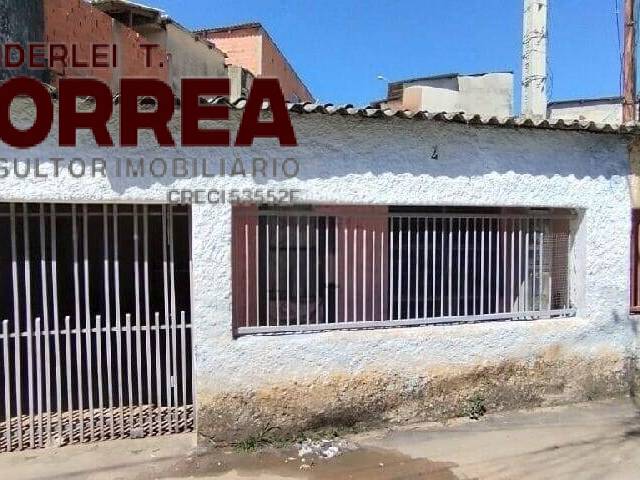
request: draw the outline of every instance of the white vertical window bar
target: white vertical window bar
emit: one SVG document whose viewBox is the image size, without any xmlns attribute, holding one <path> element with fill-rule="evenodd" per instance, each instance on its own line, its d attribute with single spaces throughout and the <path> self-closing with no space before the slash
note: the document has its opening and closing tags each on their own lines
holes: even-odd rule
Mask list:
<svg viewBox="0 0 640 480">
<path fill-rule="evenodd" d="M 529 218 L 525 219 L 526 224 L 525 237 L 525 251 L 524 280 L 525 284 L 524 291 L 524 310 L 527 311 L 529 310 L 529 241 L 530 223 Z"/>
<path fill-rule="evenodd" d="M 427 311 L 428 303 L 428 260 L 428 240 L 429 236 L 428 227 L 428 218 L 424 217 L 423 220 L 423 235 L 424 239 L 423 250 L 424 265 L 423 272 L 423 311 L 422 315 L 424 319 L 428 318 L 428 309 Z"/>
<path fill-rule="evenodd" d="M 270 279 L 270 251 L 271 247 L 270 226 L 270 217 L 266 215 L 265 220 L 265 241 L 266 249 L 265 247 L 266 279 L 266 302 L 265 302 L 266 325 L 270 327 L 270 294 L 271 290 Z"/>
<path fill-rule="evenodd" d="M 245 257 L 244 261 L 245 271 L 245 283 L 244 287 L 245 293 L 245 326 L 250 326 L 249 311 L 249 244 L 249 235 L 248 230 L 249 216 L 241 216 L 242 223 L 244 227 L 244 245 Z M 173 289 L 173 283 L 172 286 Z"/>
<path fill-rule="evenodd" d="M 518 221 L 518 311 L 523 311 L 523 292 L 522 279 L 523 259 L 523 255 L 522 228 L 522 223 L 523 221 L 521 217 Z"/>
<path fill-rule="evenodd" d="M 310 325 L 311 324 L 310 317 L 310 221 L 311 217 L 305 217 L 306 221 L 306 234 L 305 239 L 306 261 L 305 265 L 306 275 L 306 287 L 305 291 L 306 303 L 306 323 Z"/>
<path fill-rule="evenodd" d="M 385 256 L 384 254 L 385 250 L 384 227 L 381 232 L 380 239 L 380 317 L 381 321 L 385 321 L 384 308 L 385 304 L 384 299 L 384 282 L 385 284 L 384 269 Z"/>
<path fill-rule="evenodd" d="M 540 309 L 543 310 L 542 299 L 543 301 L 543 292 L 545 291 L 545 287 L 543 284 L 543 271 L 545 259 L 544 252 L 544 240 L 547 222 L 545 220 L 542 224 L 540 234 L 540 265 L 539 269 L 540 283 Z M 551 292 L 549 290 L 549 298 Z"/>
<path fill-rule="evenodd" d="M 103 245 L 104 251 L 103 266 L 104 284 L 105 306 L 105 318 L 106 340 L 105 346 L 106 350 L 108 397 L 108 403 L 110 420 L 110 438 L 114 438 L 114 422 L 115 424 L 113 405 L 113 390 L 112 367 L 112 347 L 111 343 L 112 335 L 112 326 L 110 296 L 109 267 L 109 247 L 108 224 L 108 205 L 103 205 Z"/>
<path fill-rule="evenodd" d="M 101 315 L 96 315 L 96 355 L 97 363 L 96 361 L 98 386 L 98 405 L 100 421 L 100 433 L 99 438 L 104 439 L 105 435 L 104 408 L 102 383 L 103 379 L 102 360 L 102 319 Z"/>
<path fill-rule="evenodd" d="M 325 315 L 325 323 L 329 324 L 329 218 L 327 215 L 325 218 L 325 273 L 324 283 L 325 287 L 324 289 L 325 293 L 324 305 Z"/>
<path fill-rule="evenodd" d="M 280 285 L 280 218 L 275 216 L 276 220 L 276 240 L 275 244 L 276 248 L 276 257 L 275 261 L 276 273 L 276 324 L 280 327 L 280 302 L 281 298 Z"/>
<path fill-rule="evenodd" d="M 296 321 L 296 325 L 301 325 L 300 316 L 300 221 L 301 217 L 297 215 L 296 220 Z"/>
<path fill-rule="evenodd" d="M 286 318 L 287 326 L 291 325 L 290 320 L 290 281 L 291 277 L 290 258 L 291 247 L 290 242 L 290 218 L 287 214 L 286 219 L 286 250 L 285 248 L 286 256 Z"/>
<path fill-rule="evenodd" d="M 339 227 L 338 222 L 340 217 L 336 214 L 334 218 L 334 284 L 334 292 L 335 314 L 334 323 L 339 323 L 339 300 L 338 296 L 339 290 L 339 257 L 338 253 L 339 249 Z"/>
<path fill-rule="evenodd" d="M 436 273 L 437 269 L 436 266 L 437 244 L 437 219 L 435 216 L 432 220 L 432 284 L 432 317 L 435 318 L 436 316 Z"/>
<path fill-rule="evenodd" d="M 120 436 L 125 437 L 123 389 L 124 385 L 122 377 L 123 370 L 122 369 L 122 322 L 120 300 L 120 286 L 119 252 L 118 229 L 119 224 L 118 215 L 118 205 L 113 205 L 113 243 L 114 291 L 116 335 L 116 353 L 117 357 L 116 361 L 118 388 L 118 405 L 120 413 Z"/>
<path fill-rule="evenodd" d="M 13 300 L 14 342 L 15 340 L 14 357 L 15 378 L 16 386 L 16 406 L 17 428 L 18 449 L 22 449 L 23 445 L 22 426 L 22 397 L 21 392 L 22 388 L 21 371 L 22 373 L 21 362 L 21 336 L 19 294 L 18 275 L 17 252 L 16 229 L 16 213 L 15 204 L 11 203 L 10 208 L 11 251 Z"/>
<path fill-rule="evenodd" d="M 354 222 L 353 229 L 353 248 L 352 271 L 352 282 L 353 287 L 352 292 L 352 297 L 353 313 L 352 322 L 357 322 L 357 292 L 358 288 L 357 279 L 357 223 Z"/>
<path fill-rule="evenodd" d="M 137 205 L 133 205 L 133 237 L 134 259 L 135 312 L 135 319 L 136 365 L 136 378 L 138 410 L 138 426 L 141 430 L 144 426 L 142 399 L 142 363 L 141 338 L 142 320 L 141 315 L 140 269 L 139 246 L 139 218 Z"/>
<path fill-rule="evenodd" d="M 173 393 L 173 401 L 174 409 L 171 415 L 171 418 L 174 425 L 174 431 L 178 432 L 178 393 L 176 383 L 177 370 L 176 361 L 176 328 L 177 316 L 175 290 L 176 289 L 175 276 L 174 233 L 174 221 L 173 206 L 169 206 L 169 255 L 170 275 L 171 287 L 170 291 L 171 297 L 171 327 L 172 359 L 171 386 Z"/>
<path fill-rule="evenodd" d="M 445 259 L 444 255 L 445 235 L 445 223 L 444 218 L 440 218 L 440 277 L 440 317 L 444 317 L 444 296 L 444 278 L 445 277 L 444 272 Z"/>
<path fill-rule="evenodd" d="M 317 324 L 321 323 L 320 314 L 320 299 L 319 295 L 320 287 L 320 234 L 319 236 L 320 228 L 320 218 L 318 215 L 315 219 L 315 252 L 316 256 L 315 261 L 315 271 L 316 275 L 315 290 L 315 323 Z"/>
<path fill-rule="evenodd" d="M 24 262 L 23 266 L 24 270 L 25 288 L 25 299 L 27 327 L 27 354 L 28 394 L 30 447 L 35 448 L 34 420 L 33 375 L 33 367 L 32 363 L 33 353 L 33 337 L 31 311 L 31 296 L 30 263 L 29 240 L 29 228 L 28 203 L 23 204 L 23 224 Z"/>
<path fill-rule="evenodd" d="M 88 245 L 88 218 L 87 205 L 83 204 L 83 268 L 84 289 L 85 303 L 85 314 L 86 324 L 85 329 L 86 335 L 85 339 L 86 343 L 87 373 L 88 403 L 89 408 L 90 436 L 92 440 L 95 438 L 94 427 L 93 389 L 93 377 L 91 325 L 92 325 L 90 306 L 89 276 Z"/>
<path fill-rule="evenodd" d="M 464 271 L 464 311 L 465 317 L 468 313 L 468 284 L 469 270 L 468 266 L 469 262 L 469 218 L 465 218 L 465 245 L 464 250 L 465 254 Z"/>
<path fill-rule="evenodd" d="M 473 216 L 473 290 L 473 305 L 472 314 L 475 315 L 477 314 L 477 298 L 478 300 L 477 291 L 477 259 L 478 255 L 477 234 L 478 233 L 477 218 Z"/>
<path fill-rule="evenodd" d="M 453 222 L 452 218 L 449 218 L 448 245 L 448 267 L 447 271 L 448 285 L 447 298 L 448 296 L 448 310 L 447 312 L 448 316 L 452 316 L 452 275 L 453 267 L 452 269 L 453 247 Z"/>
<path fill-rule="evenodd" d="M 44 204 L 40 204 L 39 219 L 41 263 L 42 300 L 43 306 L 43 322 L 44 344 L 44 355 L 46 368 L 45 371 L 45 406 L 47 414 L 47 421 L 46 440 L 51 441 L 51 424 L 52 420 L 51 411 L 51 372 L 49 366 L 51 365 L 50 346 L 49 304 L 48 299 L 46 253 L 46 244 Z"/>
<path fill-rule="evenodd" d="M 495 275 L 496 279 L 495 296 L 495 314 L 500 312 L 500 269 L 501 260 L 500 262 L 500 249 L 501 237 L 500 233 L 501 229 L 501 219 L 496 219 L 496 268 Z"/>
<path fill-rule="evenodd" d="M 130 436 L 134 427 L 133 412 L 133 392 L 132 369 L 132 351 L 131 318 L 131 314 L 127 313 L 125 315 L 125 339 L 126 357 L 127 375 L 128 397 L 128 411 L 129 431 L 127 436 Z"/>
<path fill-rule="evenodd" d="M 457 303 L 456 310 L 456 315 L 460 317 L 461 284 L 461 249 L 462 219 L 459 217 L 457 220 L 458 224 L 457 247 L 457 286 L 456 293 L 457 291 L 456 302 Z"/>
<path fill-rule="evenodd" d="M 538 309 L 537 302 L 536 273 L 537 259 L 537 225 L 538 221 L 534 217 L 533 222 L 533 247 L 532 272 L 532 310 L 537 311 Z"/>
<path fill-rule="evenodd" d="M 67 387 L 67 420 L 69 435 L 69 443 L 73 442 L 73 408 L 72 385 L 72 381 L 71 358 L 72 354 L 71 349 L 71 333 L 70 316 L 65 316 L 64 323 L 65 321 L 65 343 L 66 365 L 66 370 L 65 374 Z M 60 437 L 61 441 L 62 437 Z"/>
<path fill-rule="evenodd" d="M 344 322 L 349 322 L 348 309 L 348 251 L 348 221 L 346 217 L 343 219 L 344 223 L 344 289 Z"/>
<path fill-rule="evenodd" d="M 403 242 L 403 218 L 399 216 L 398 221 L 399 225 L 398 246 L 398 278 L 397 301 L 397 317 L 399 320 L 403 319 L 402 307 L 403 291 L 403 251 L 404 247 Z"/>
<path fill-rule="evenodd" d="M 411 295 L 412 263 L 411 259 L 412 249 L 411 222 L 411 218 L 409 217 L 405 219 L 407 223 L 407 229 L 406 233 L 407 239 L 407 272 L 406 301 L 406 313 L 404 318 L 408 319 L 411 318 L 411 307 L 410 309 Z"/>
<path fill-rule="evenodd" d="M 503 313 L 507 313 L 509 310 L 507 309 L 508 287 L 507 288 L 508 282 L 507 283 L 508 267 L 507 259 L 508 251 L 507 247 L 508 229 L 508 219 L 501 220 L 502 228 L 502 233 L 503 251 L 502 255 L 503 261 Z"/>
<path fill-rule="evenodd" d="M 375 321 L 376 311 L 377 313 L 376 302 L 376 284 L 375 280 L 377 271 L 376 270 L 376 261 L 377 253 L 376 248 L 377 232 L 375 227 L 371 229 L 372 244 L 371 257 L 372 257 L 371 280 L 371 321 Z"/>
<path fill-rule="evenodd" d="M 511 301 L 510 312 L 514 312 L 515 308 L 514 298 L 515 292 L 515 230 L 515 219 L 511 219 L 511 278 L 510 289 Z"/>
<path fill-rule="evenodd" d="M 481 236 L 480 243 L 481 241 L 480 250 L 480 310 L 480 315 L 484 315 L 484 302 L 485 280 L 484 274 L 485 272 L 485 220 L 483 217 L 481 220 Z"/>
<path fill-rule="evenodd" d="M 488 229 L 487 233 L 488 237 L 488 249 L 487 253 L 488 257 L 488 277 L 487 288 L 487 313 L 491 313 L 492 308 L 492 304 L 493 296 L 492 298 L 493 288 L 493 253 L 492 249 L 493 245 L 493 219 L 489 217 L 488 222 Z M 496 287 L 496 298 L 498 296 Z"/>
<path fill-rule="evenodd" d="M 394 314 L 393 302 L 394 282 L 394 230 L 395 224 L 394 217 L 390 217 L 390 229 L 389 231 L 390 241 L 389 260 L 390 258 L 389 279 L 390 283 L 389 288 L 389 320 L 393 320 Z"/>
<path fill-rule="evenodd" d="M 259 241 L 260 219 L 259 215 L 256 212 L 255 217 L 255 250 L 256 254 L 255 263 L 256 275 L 255 277 L 256 281 L 255 285 L 256 295 L 256 326 L 260 326 L 260 258 L 260 246 Z M 186 408 L 185 411 L 185 429 L 187 420 L 186 417 Z"/>
<path fill-rule="evenodd" d="M 367 291 L 368 293 L 367 284 L 367 278 L 366 271 L 368 259 L 367 254 L 367 231 L 365 226 L 362 230 L 363 240 L 363 257 L 362 266 L 362 320 L 363 322 L 367 320 Z"/>
<path fill-rule="evenodd" d="M 36 396 L 37 394 L 36 404 L 38 420 L 38 446 L 43 448 L 43 430 L 42 425 L 43 421 L 42 400 L 42 367 L 41 348 L 42 338 L 41 321 L 40 317 L 36 317 L 35 322 L 35 338 L 36 342 L 35 346 L 36 354 Z"/>
<path fill-rule="evenodd" d="M 154 312 L 155 338 L 155 349 L 156 383 L 156 396 L 157 418 L 157 433 L 159 436 L 162 432 L 162 391 L 161 387 L 162 377 L 162 362 L 160 346 L 160 336 L 161 332 L 160 325 L 160 312 Z"/>
<path fill-rule="evenodd" d="M 12 436 L 11 413 L 10 369 L 9 358 L 10 339 L 8 327 L 8 320 L 2 320 L 3 351 L 4 386 L 5 408 L 5 423 L 7 430 L 6 434 L 7 450 L 8 452 L 12 451 Z M 19 336 L 17 332 L 15 336 Z"/>
<path fill-rule="evenodd" d="M 419 218 L 415 218 L 415 276 L 414 297 L 415 301 L 414 310 L 414 318 L 417 319 L 419 318 L 419 314 L 418 310 L 419 306 L 419 251 Z"/>
<path fill-rule="evenodd" d="M 182 401 L 183 417 L 184 421 L 183 430 L 186 431 L 188 419 L 187 414 L 187 397 L 186 382 L 187 378 L 186 355 L 186 319 L 185 312 L 181 310 L 180 319 L 180 337 L 181 359 L 181 373 L 182 395 Z"/>
<path fill-rule="evenodd" d="M 52 289 L 52 309 L 54 330 L 55 334 L 54 347 L 56 386 L 57 425 L 57 434 L 60 441 L 62 440 L 62 393 L 61 370 L 60 341 L 60 334 L 61 327 L 59 321 L 57 284 L 57 251 L 56 240 L 57 236 L 56 225 L 56 213 L 55 204 L 50 205 L 50 233 L 51 231 L 50 244 Z M 66 374 L 68 375 L 69 369 Z"/>
<path fill-rule="evenodd" d="M 152 401 L 151 354 L 151 326 L 150 303 L 149 276 L 149 212 L 148 205 L 143 205 L 143 266 L 144 286 L 145 308 L 145 339 L 147 387 L 146 394 L 147 403 L 146 408 L 150 408 Z M 148 433 L 151 434 L 152 426 L 152 415 L 148 414 L 147 417 Z"/>
</svg>

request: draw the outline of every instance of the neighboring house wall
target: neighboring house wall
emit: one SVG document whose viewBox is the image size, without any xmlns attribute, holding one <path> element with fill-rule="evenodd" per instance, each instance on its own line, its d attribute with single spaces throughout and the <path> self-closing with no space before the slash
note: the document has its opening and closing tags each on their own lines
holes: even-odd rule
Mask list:
<svg viewBox="0 0 640 480">
<path fill-rule="evenodd" d="M 294 102 L 312 102 L 314 99 L 309 91 L 302 82 L 295 71 L 280 51 L 269 35 L 265 32 L 262 37 L 262 64 L 261 75 L 267 77 L 274 77 L 278 78 L 286 100 Z"/>
<path fill-rule="evenodd" d="M 159 44 L 168 54 L 168 68 L 169 82 L 176 95 L 181 95 L 181 78 L 200 77 L 226 77 L 225 57 L 222 52 L 205 41 L 199 40 L 191 33 L 172 22 L 168 22 L 161 26 L 155 25 L 139 28 L 140 33 L 151 43 Z"/>
<path fill-rule="evenodd" d="M 444 112 L 462 112 L 487 116 L 506 117 L 511 116 L 513 111 L 513 75 L 509 73 L 489 73 L 481 75 L 458 76 L 419 80 L 414 82 L 407 82 L 402 88 L 402 100 L 395 100 L 384 102 L 385 108 L 404 109 L 415 111 Z"/>
<path fill-rule="evenodd" d="M 44 18 L 42 2 L 38 1 L 12 0 L 0 0 L 0 45 L 12 43 L 16 43 L 24 46 L 30 42 L 42 42 L 44 33 Z M 14 76 L 27 74 L 43 80 L 47 80 L 47 76 L 43 70 L 32 70 L 24 66 L 18 69 L 0 69 L 0 81 L 7 78 Z"/>
<path fill-rule="evenodd" d="M 463 414 L 473 398 L 481 398 L 489 410 L 558 403 L 626 392 L 636 326 L 628 315 L 630 204 L 627 138 L 617 135 L 525 129 L 507 129 L 399 119 L 368 119 L 339 115 L 291 114 L 299 146 L 284 149 L 272 140 L 261 139 L 248 149 L 190 148 L 187 155 L 194 158 L 225 158 L 231 166 L 237 154 L 250 163 L 253 157 L 271 159 L 296 158 L 302 167 L 297 178 L 272 180 L 248 177 L 126 178 L 116 176 L 114 159 L 135 156 L 174 158 L 186 153 L 157 147 L 147 134 L 139 148 L 102 149 L 99 156 L 107 160 L 108 178 L 72 178 L 67 173 L 47 181 L 9 177 L 3 180 L 3 200 L 18 202 L 165 202 L 170 189 L 299 188 L 300 203 L 320 205 L 426 205 L 559 207 L 576 209 L 580 213 L 571 247 L 572 283 L 577 317 L 569 318 L 297 334 L 232 337 L 232 286 L 231 208 L 229 204 L 195 204 L 192 210 L 193 331 L 196 368 L 196 402 L 199 432 L 215 440 L 238 440 L 274 427 L 280 436 L 322 426 L 398 420 L 435 419 Z M 46 159 L 63 155 L 90 157 L 96 152 L 93 140 L 84 132 L 77 149 L 59 149 L 55 128 L 47 142 L 29 151 L 28 157 Z M 0 158 L 22 157 L 19 151 L 1 146 Z M 240 116 L 234 112 L 224 126 L 236 131 Z M 169 126 L 176 136 L 180 129 L 177 117 Z M 45 161 L 40 173 L 51 172 L 53 166 Z M 440 155 L 431 156 L 436 145 Z"/>
<path fill-rule="evenodd" d="M 313 97 L 292 67 L 265 30 L 260 26 L 250 26 L 245 28 L 231 28 L 227 30 L 219 29 L 199 32 L 204 36 L 214 42 L 218 48 L 227 54 L 227 65 L 235 65 L 244 67 L 256 76 L 262 76 L 278 78 L 286 100 L 294 102 L 303 101 L 313 101 Z"/>
<path fill-rule="evenodd" d="M 54 84 L 59 77 L 92 77 L 100 79 L 109 85 L 115 93 L 119 90 L 119 80 L 124 77 L 152 77 L 167 81 L 166 54 L 163 49 L 155 49 L 152 54 L 151 66 L 146 68 L 146 54 L 141 45 L 150 42 L 134 31 L 114 20 L 108 15 L 92 7 L 82 0 L 44 0 L 45 38 L 46 43 L 65 43 L 71 50 L 71 45 L 77 45 L 77 54 L 80 59 L 87 60 L 90 55 L 92 45 L 97 43 L 108 44 L 116 44 L 118 49 L 118 63 L 116 68 L 75 68 L 69 65 L 66 68 L 57 63 L 52 71 Z"/>
<path fill-rule="evenodd" d="M 577 101 L 573 102 L 569 101 L 553 103 L 549 103 L 547 111 L 547 118 L 554 120 L 556 119 L 571 120 L 586 120 L 598 123 L 616 123 L 618 124 L 622 122 L 622 99 L 604 99 L 600 100 Z"/>
</svg>

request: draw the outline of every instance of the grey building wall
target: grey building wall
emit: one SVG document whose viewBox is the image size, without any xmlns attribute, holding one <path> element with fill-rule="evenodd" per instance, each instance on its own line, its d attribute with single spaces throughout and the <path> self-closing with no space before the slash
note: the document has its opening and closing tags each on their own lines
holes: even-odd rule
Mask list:
<svg viewBox="0 0 640 480">
<path fill-rule="evenodd" d="M 44 21 L 43 2 L 40 0 L 0 0 L 0 44 L 13 43 L 17 43 L 25 45 L 31 42 L 42 42 L 44 35 Z M 44 70 L 31 70 L 24 67 L 20 69 L 11 70 L 4 68 L 0 68 L 0 81 L 14 76 L 27 74 L 46 81 L 48 76 Z"/>
</svg>

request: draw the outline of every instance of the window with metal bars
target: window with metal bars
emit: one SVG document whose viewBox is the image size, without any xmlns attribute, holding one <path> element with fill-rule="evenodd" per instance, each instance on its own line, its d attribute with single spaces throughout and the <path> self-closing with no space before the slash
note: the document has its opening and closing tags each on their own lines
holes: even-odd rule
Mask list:
<svg viewBox="0 0 640 480">
<path fill-rule="evenodd" d="M 322 206 L 287 208 L 259 208 L 255 206 L 236 206 L 233 211 L 233 307 L 234 333 L 239 334 L 322 329 L 384 327 L 403 325 L 509 319 L 530 319 L 574 314 L 569 286 L 569 262 L 572 212 L 567 210 L 504 209 L 498 208 L 449 208 Z"/>
</svg>

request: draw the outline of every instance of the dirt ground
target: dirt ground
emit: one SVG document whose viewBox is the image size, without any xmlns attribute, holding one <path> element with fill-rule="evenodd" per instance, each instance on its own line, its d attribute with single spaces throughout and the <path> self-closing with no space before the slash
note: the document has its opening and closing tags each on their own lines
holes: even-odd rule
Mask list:
<svg viewBox="0 0 640 480">
<path fill-rule="evenodd" d="M 640 411 L 629 399 L 488 415 L 479 420 L 459 419 L 443 424 L 428 423 L 371 432 L 347 437 L 349 443 L 358 447 L 330 459 L 307 455 L 302 461 L 296 448 L 279 449 L 268 448 L 252 453 L 239 453 L 231 449 L 196 451 L 194 435 L 181 435 L 133 440 L 116 441 L 54 449 L 5 454 L 0 455 L 0 477 L 10 479 L 153 479 L 157 478 L 238 479 L 274 480 L 279 479 L 336 480 L 428 479 L 433 480 L 472 479 L 636 479 L 640 470 Z"/>
</svg>

